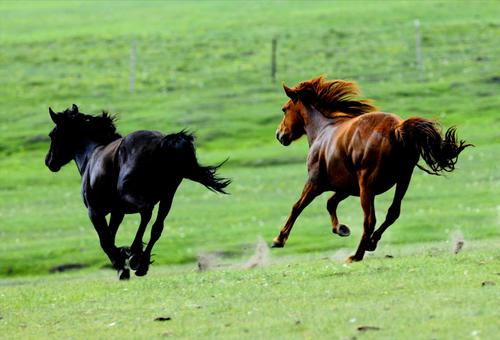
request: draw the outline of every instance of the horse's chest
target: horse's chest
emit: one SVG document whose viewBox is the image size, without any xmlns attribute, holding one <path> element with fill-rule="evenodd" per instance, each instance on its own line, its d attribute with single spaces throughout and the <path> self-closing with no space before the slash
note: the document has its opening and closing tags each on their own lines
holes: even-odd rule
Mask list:
<svg viewBox="0 0 500 340">
<path fill-rule="evenodd" d="M 114 201 L 116 200 L 116 180 L 113 179 L 111 175 L 100 169 L 94 168 L 85 175 L 82 184 L 82 195 L 84 202 L 87 207 L 106 209 L 106 207 L 112 206 Z"/>
</svg>

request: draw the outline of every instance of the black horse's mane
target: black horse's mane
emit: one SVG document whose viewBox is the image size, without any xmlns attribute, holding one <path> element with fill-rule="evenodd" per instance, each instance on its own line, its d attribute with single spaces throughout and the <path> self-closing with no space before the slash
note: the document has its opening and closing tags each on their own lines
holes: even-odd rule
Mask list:
<svg viewBox="0 0 500 340">
<path fill-rule="evenodd" d="M 94 140 L 101 143 L 108 143 L 122 137 L 116 130 L 115 123 L 117 119 L 115 115 L 111 115 L 104 110 L 101 115 L 94 116 L 82 113 L 78 111 L 78 109 L 71 108 L 65 110 L 57 115 L 58 121 L 61 123 L 62 127 L 68 126 L 72 132 L 79 133 L 92 138 Z"/>
</svg>

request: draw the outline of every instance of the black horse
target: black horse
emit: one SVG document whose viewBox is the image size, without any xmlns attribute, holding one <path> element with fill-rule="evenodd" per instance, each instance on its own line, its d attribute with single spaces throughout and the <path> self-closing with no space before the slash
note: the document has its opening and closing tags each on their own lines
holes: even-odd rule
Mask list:
<svg viewBox="0 0 500 340">
<path fill-rule="evenodd" d="M 109 258 L 120 279 L 129 279 L 130 273 L 125 260 L 138 277 L 146 275 L 150 264 L 151 251 L 162 232 L 165 219 L 170 209 L 175 192 L 184 177 L 200 183 L 213 191 L 225 193 L 224 189 L 230 184 L 230 180 L 218 177 L 215 172 L 222 164 L 215 166 L 201 166 L 197 160 L 192 135 L 183 131 L 174 134 L 166 135 L 156 131 L 136 131 L 124 137 L 117 133 L 114 123 L 114 118 L 105 112 L 99 116 L 93 116 L 80 113 L 77 106 L 73 104 L 71 108 L 59 113 L 49 108 L 50 117 L 56 125 L 50 133 L 51 144 L 44 163 L 51 171 L 56 172 L 64 165 L 74 159 L 82 178 L 82 195 L 90 218 L 98 234 L 102 248 Z M 130 247 L 116 248 L 115 243 L 115 235 L 125 214 L 140 213 L 141 221 L 134 240 Z M 152 216 L 153 207 L 160 201 L 157 217 L 152 227 L 150 241 L 144 250 L 142 240 L 146 227 Z M 107 214 L 111 214 L 108 225 L 106 218 Z"/>
</svg>

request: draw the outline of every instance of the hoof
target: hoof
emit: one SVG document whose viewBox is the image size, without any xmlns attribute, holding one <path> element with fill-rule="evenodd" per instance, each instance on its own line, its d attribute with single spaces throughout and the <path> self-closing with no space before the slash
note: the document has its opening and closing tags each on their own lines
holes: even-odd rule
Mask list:
<svg viewBox="0 0 500 340">
<path fill-rule="evenodd" d="M 347 264 L 348 263 L 350 263 L 362 261 L 362 258 L 358 258 L 354 255 L 350 256 L 346 259 Z"/>
<path fill-rule="evenodd" d="M 135 275 L 139 277 L 145 276 L 147 273 L 149 268 L 147 267 L 142 267 L 138 268 L 135 272 Z"/>
<path fill-rule="evenodd" d="M 274 248 L 283 248 L 284 246 L 284 242 L 280 240 L 277 238 L 275 238 L 272 243 L 271 247 Z"/>
<path fill-rule="evenodd" d="M 130 268 L 135 271 L 139 268 L 140 262 L 140 255 L 136 254 L 132 254 L 128 259 Z"/>
<path fill-rule="evenodd" d="M 334 228 L 333 233 L 337 234 L 342 237 L 345 237 L 350 236 L 350 230 L 346 225 L 342 224 L 339 224 L 336 230 Z"/>
<path fill-rule="evenodd" d="M 130 276 L 130 272 L 129 269 L 125 268 L 118 270 L 118 276 L 119 280 L 129 280 Z"/>
</svg>

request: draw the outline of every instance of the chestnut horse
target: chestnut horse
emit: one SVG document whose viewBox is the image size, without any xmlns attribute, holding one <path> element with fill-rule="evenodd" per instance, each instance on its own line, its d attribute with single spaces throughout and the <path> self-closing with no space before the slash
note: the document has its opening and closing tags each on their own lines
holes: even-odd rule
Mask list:
<svg viewBox="0 0 500 340">
<path fill-rule="evenodd" d="M 456 139 L 455 128 L 449 128 L 442 137 L 439 125 L 433 121 L 418 117 L 403 120 L 392 113 L 375 112 L 376 108 L 369 101 L 354 99 L 359 92 L 355 82 L 340 80 L 327 81 L 322 76 L 302 83 L 293 88 L 282 85 L 289 99 L 282 108 L 284 116 L 275 134 L 280 143 L 286 146 L 303 135 L 307 135 L 309 146 L 307 163 L 308 169 L 308 178 L 300 198 L 294 205 L 288 219 L 273 243 L 273 247 L 284 247 L 295 221 L 304 208 L 317 196 L 326 191 L 335 192 L 327 202 L 327 209 L 331 217 L 332 231 L 340 236 L 351 235 L 348 226 L 339 223 L 336 213 L 337 205 L 348 196 L 359 196 L 364 214 L 363 233 L 356 253 L 348 258 L 349 262 L 362 261 L 365 251 L 374 251 L 384 231 L 397 220 L 400 214 L 401 203 L 409 184 L 415 166 L 431 174 L 453 171 L 461 150 L 471 145 Z M 385 192 L 396 184 L 395 195 L 385 220 L 378 229 L 374 231 L 376 221 L 374 203 L 375 196 Z M 421 156 L 430 169 L 429 171 L 417 164 Z"/>
</svg>

